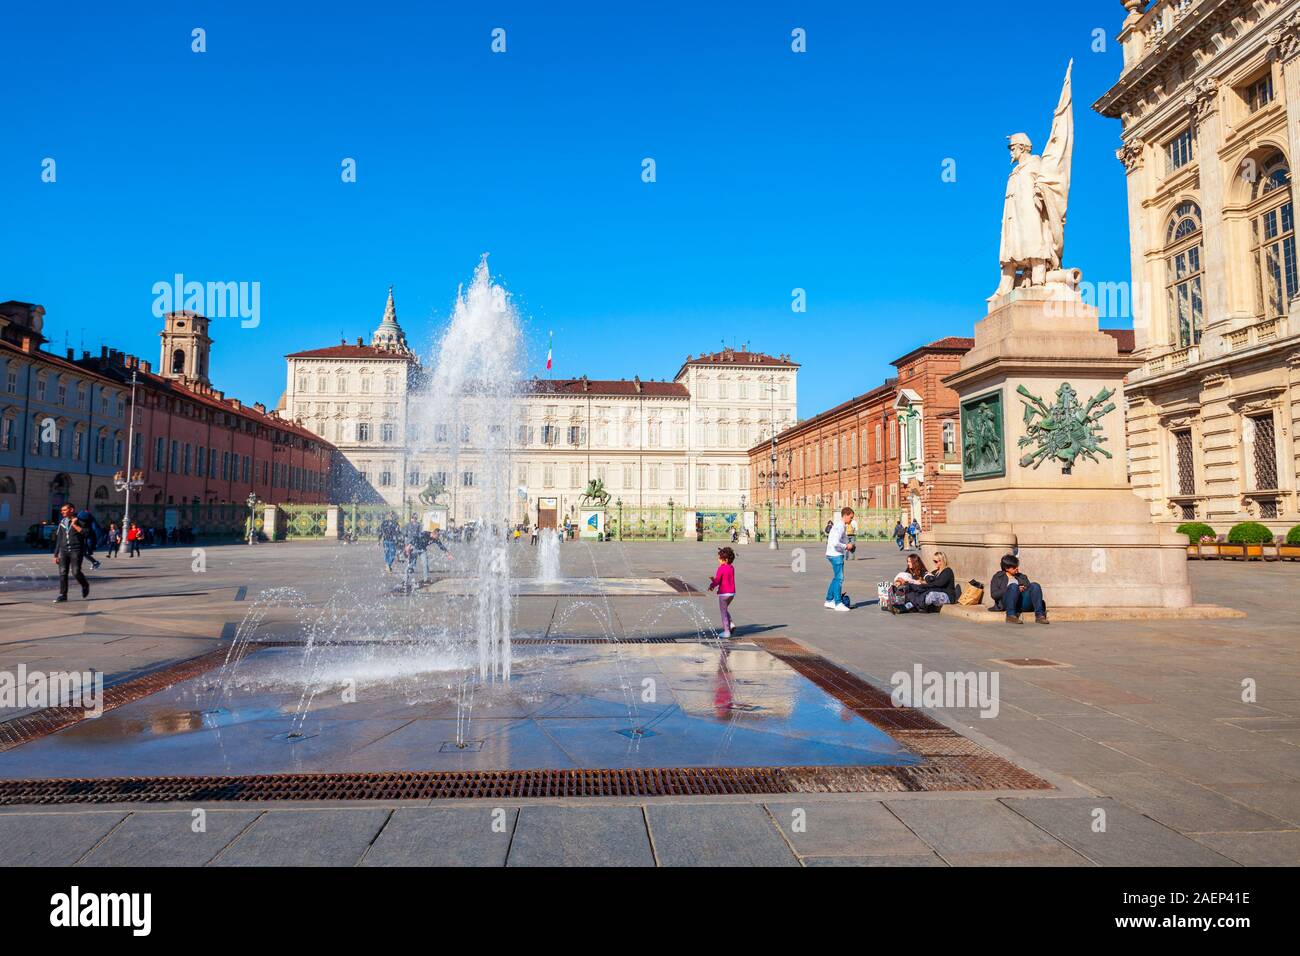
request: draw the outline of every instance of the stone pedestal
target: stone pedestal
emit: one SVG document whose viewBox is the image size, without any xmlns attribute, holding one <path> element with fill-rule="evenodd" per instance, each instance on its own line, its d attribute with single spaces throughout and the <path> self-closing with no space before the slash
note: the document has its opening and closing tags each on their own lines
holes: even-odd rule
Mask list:
<svg viewBox="0 0 1300 956">
<path fill-rule="evenodd" d="M 944 551 L 959 580 L 989 582 L 1004 554 L 1017 552 L 1025 573 L 1043 586 L 1049 607 L 1188 607 L 1191 603 L 1184 538 L 1153 523 L 1146 502 L 1135 494 L 1128 483 L 1122 379 L 1135 364 L 1118 352 L 1116 339 L 1099 331 L 1096 310 L 1080 301 L 1076 293 L 1060 285 L 1015 291 L 992 304 L 988 316 L 975 326 L 975 347 L 963 358 L 959 371 L 944 381 L 960 395 L 964 486 L 947 510 L 948 521 L 922 536 L 927 567 L 935 550 Z M 1107 390 L 1113 393 L 1095 408 L 1115 407 L 1096 419 L 1097 450 L 1068 461 L 1058 457 L 1033 457 L 1045 447 L 1030 433 L 1032 425 L 1045 423 L 1043 416 L 1027 416 L 1027 409 L 1037 407 L 1022 389 L 1052 409 L 1066 384 L 1077 394 L 1080 409 Z M 1053 430 L 1060 423 L 1045 419 Z"/>
<path fill-rule="evenodd" d="M 282 529 L 280 519 L 280 513 L 278 507 L 274 505 L 265 505 L 263 511 L 263 524 L 262 533 L 269 542 L 280 540 Z"/>
<path fill-rule="evenodd" d="M 340 508 L 336 505 L 331 505 L 327 507 L 326 516 L 326 525 L 325 538 L 328 540 L 336 540 L 340 538 L 342 526 L 340 519 Z"/>
</svg>

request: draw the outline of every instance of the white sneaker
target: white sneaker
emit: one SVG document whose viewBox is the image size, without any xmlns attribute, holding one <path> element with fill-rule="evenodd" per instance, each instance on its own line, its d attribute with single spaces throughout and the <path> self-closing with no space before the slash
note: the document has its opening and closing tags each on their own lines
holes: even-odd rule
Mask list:
<svg viewBox="0 0 1300 956">
<path fill-rule="evenodd" d="M 824 608 L 833 609 L 839 606 L 843 606 L 827 600 L 824 604 Z"/>
<path fill-rule="evenodd" d="M 834 605 L 834 609 L 839 612 L 847 612 L 851 609 L 845 605 L 841 603 Z"/>
</svg>

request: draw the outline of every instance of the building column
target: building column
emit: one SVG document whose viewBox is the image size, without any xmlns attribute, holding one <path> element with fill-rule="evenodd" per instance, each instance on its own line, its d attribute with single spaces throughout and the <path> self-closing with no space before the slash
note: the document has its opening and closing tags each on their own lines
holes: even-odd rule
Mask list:
<svg viewBox="0 0 1300 956">
<path fill-rule="evenodd" d="M 1223 166 L 1218 157 L 1219 148 L 1223 141 L 1223 122 L 1220 107 L 1221 95 L 1218 81 L 1212 77 L 1198 83 L 1188 99 L 1195 116 L 1201 193 L 1200 200 L 1203 236 L 1202 249 L 1204 271 L 1202 285 L 1203 307 L 1203 332 L 1224 327 L 1228 319 L 1228 291 L 1227 238 L 1223 217 L 1225 187 Z M 1201 355 L 1207 358 L 1223 349 L 1216 349 L 1212 341 L 1206 341 Z"/>
<path fill-rule="evenodd" d="M 1116 156 L 1125 167 L 1128 204 L 1132 292 L 1130 302 L 1135 333 L 1135 350 L 1138 356 L 1144 358 L 1159 341 L 1151 326 L 1152 304 L 1148 299 L 1155 294 L 1149 281 L 1146 258 L 1147 246 L 1146 212 L 1142 205 L 1147 193 L 1147 172 L 1144 159 L 1147 147 L 1144 141 L 1137 139 L 1128 142 L 1116 152 Z"/>
</svg>

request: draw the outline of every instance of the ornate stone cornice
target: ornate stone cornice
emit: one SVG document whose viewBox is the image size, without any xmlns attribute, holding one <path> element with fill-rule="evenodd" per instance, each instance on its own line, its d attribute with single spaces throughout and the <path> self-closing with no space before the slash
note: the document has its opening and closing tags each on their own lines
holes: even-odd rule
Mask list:
<svg viewBox="0 0 1300 956">
<path fill-rule="evenodd" d="M 1267 37 L 1270 59 L 1284 63 L 1300 55 L 1300 10 L 1291 15 L 1278 27 L 1270 32 Z"/>
<path fill-rule="evenodd" d="M 1142 166 L 1146 143 L 1140 139 L 1135 139 L 1123 145 L 1116 153 L 1116 157 L 1125 167 L 1127 171 L 1131 173 Z"/>
</svg>

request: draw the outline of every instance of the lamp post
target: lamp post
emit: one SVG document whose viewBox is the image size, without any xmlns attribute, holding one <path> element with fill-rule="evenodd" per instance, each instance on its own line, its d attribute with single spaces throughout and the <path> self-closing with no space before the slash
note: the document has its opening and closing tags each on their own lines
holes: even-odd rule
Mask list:
<svg viewBox="0 0 1300 956">
<path fill-rule="evenodd" d="M 668 522 L 668 540 L 671 544 L 674 538 L 674 502 L 671 495 L 666 503 L 669 509 Z"/>
<path fill-rule="evenodd" d="M 779 456 L 774 450 L 772 456 L 771 471 L 759 471 L 758 479 L 768 487 L 767 506 L 769 518 L 769 550 L 776 550 L 778 546 L 777 522 L 775 512 L 775 501 L 778 491 L 789 484 L 790 478 L 789 469 L 793 451 L 785 451 L 786 469 L 783 473 L 779 468 Z"/>
<path fill-rule="evenodd" d="M 256 541 L 256 525 L 255 521 L 256 507 L 259 502 L 255 492 L 250 492 L 247 499 L 247 504 L 249 508 L 249 516 L 248 545 L 254 545 Z"/>
<path fill-rule="evenodd" d="M 138 470 L 132 473 L 134 441 L 134 424 L 136 413 L 136 399 L 137 371 L 133 368 L 131 382 L 130 415 L 126 463 L 124 469 L 113 476 L 116 489 L 125 494 L 122 528 L 123 536 L 129 527 L 131 496 L 133 490 L 138 491 L 143 485 L 143 472 Z"/>
</svg>

